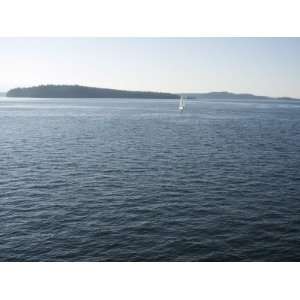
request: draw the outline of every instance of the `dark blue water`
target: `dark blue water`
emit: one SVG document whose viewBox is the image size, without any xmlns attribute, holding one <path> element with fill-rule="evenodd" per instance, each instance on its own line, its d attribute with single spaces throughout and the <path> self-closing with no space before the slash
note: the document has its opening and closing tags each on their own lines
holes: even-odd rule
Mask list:
<svg viewBox="0 0 300 300">
<path fill-rule="evenodd" d="M 177 111 L 178 102 L 174 100 L 64 99 L 10 99 L 1 98 L 0 106 L 0 261 L 300 261 L 300 102 L 282 101 L 189 101 L 185 112 L 181 114 Z"/>
</svg>

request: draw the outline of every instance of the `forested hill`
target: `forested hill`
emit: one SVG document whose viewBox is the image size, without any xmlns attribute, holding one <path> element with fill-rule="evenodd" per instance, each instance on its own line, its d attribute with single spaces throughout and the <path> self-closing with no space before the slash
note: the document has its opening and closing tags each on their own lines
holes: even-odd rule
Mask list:
<svg viewBox="0 0 300 300">
<path fill-rule="evenodd" d="M 227 92 L 210 92 L 206 93 L 182 93 L 181 95 L 191 99 L 215 99 L 230 100 L 234 99 L 243 100 L 265 100 L 269 99 L 282 100 L 300 100 L 300 99 L 288 97 L 277 97 L 259 96 L 251 94 L 242 93 L 242 94 Z"/>
<path fill-rule="evenodd" d="M 168 93 L 153 92 L 143 91 L 132 91 L 111 89 L 90 87 L 75 85 L 43 85 L 39 86 L 26 88 L 18 88 L 12 89 L 6 93 L 7 97 L 18 97 L 41 98 L 131 98 L 164 99 L 175 99 L 179 98 L 179 95 Z"/>
</svg>

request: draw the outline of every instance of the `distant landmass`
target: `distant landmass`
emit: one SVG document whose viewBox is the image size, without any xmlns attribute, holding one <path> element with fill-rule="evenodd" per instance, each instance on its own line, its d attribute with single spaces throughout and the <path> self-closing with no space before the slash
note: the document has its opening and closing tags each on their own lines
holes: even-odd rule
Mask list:
<svg viewBox="0 0 300 300">
<path fill-rule="evenodd" d="M 223 92 L 209 92 L 207 93 L 182 93 L 181 95 L 191 99 L 234 99 L 255 100 L 273 99 L 278 100 L 300 100 L 300 99 L 296 98 L 286 97 L 277 97 L 259 96 L 251 94 L 245 93 L 237 94 L 239 93 Z"/>
<path fill-rule="evenodd" d="M 38 86 L 25 88 L 18 88 L 12 89 L 6 93 L 0 93 L 0 96 L 15 97 L 42 98 L 131 98 L 154 99 L 177 99 L 181 96 L 184 96 L 189 99 L 217 99 L 230 100 L 234 99 L 245 100 L 262 100 L 266 99 L 281 100 L 300 100 L 300 99 L 289 97 L 276 97 L 260 96 L 247 93 L 216 92 L 200 93 L 184 93 L 176 94 L 160 92 L 140 91 L 134 91 L 100 88 L 91 87 L 76 85 L 42 85 Z"/>
<path fill-rule="evenodd" d="M 132 98 L 165 99 L 175 99 L 179 98 L 179 95 L 168 93 L 155 92 L 141 91 L 132 91 L 112 89 L 90 87 L 77 85 L 40 85 L 40 86 L 24 88 L 17 88 L 9 90 L 6 95 L 8 97 L 18 97 L 41 98 Z"/>
<path fill-rule="evenodd" d="M 6 93 L 2 92 L 0 92 L 0 96 L 2 97 L 6 96 Z"/>
</svg>

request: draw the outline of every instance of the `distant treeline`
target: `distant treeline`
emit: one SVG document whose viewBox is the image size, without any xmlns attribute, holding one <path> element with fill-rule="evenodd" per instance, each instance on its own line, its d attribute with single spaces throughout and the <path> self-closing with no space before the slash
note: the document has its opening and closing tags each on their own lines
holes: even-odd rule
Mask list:
<svg viewBox="0 0 300 300">
<path fill-rule="evenodd" d="M 25 88 L 16 88 L 11 90 L 6 93 L 7 97 L 18 97 L 41 98 L 131 98 L 164 99 L 176 99 L 180 97 L 176 94 L 155 92 L 141 91 L 131 91 L 111 89 L 90 87 L 75 85 L 40 85 L 40 86 Z"/>
<path fill-rule="evenodd" d="M 40 98 L 129 98 L 152 99 L 177 99 L 181 96 L 177 94 L 143 91 L 133 91 L 99 88 L 76 85 L 41 85 L 39 86 L 24 88 L 16 88 L 11 90 L 6 93 L 6 97 L 17 97 Z M 229 100 L 233 99 L 244 100 L 262 100 L 266 99 L 287 100 L 300 100 L 295 98 L 285 97 L 277 97 L 259 96 L 251 94 L 242 94 L 227 92 L 210 92 L 206 93 L 180 93 L 188 99 L 220 99 Z"/>
<path fill-rule="evenodd" d="M 299 100 L 299 99 L 288 97 L 277 97 L 259 96 L 251 94 L 241 93 L 242 94 L 227 92 L 211 92 L 207 93 L 183 93 L 182 95 L 190 99 L 224 99 L 231 100 L 235 99 L 242 100 L 265 100 L 269 99 L 282 100 Z"/>
</svg>

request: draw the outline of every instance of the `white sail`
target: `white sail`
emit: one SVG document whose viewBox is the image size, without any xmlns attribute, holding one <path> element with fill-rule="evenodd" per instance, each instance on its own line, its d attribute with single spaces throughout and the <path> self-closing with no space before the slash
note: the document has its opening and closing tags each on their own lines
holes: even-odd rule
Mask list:
<svg viewBox="0 0 300 300">
<path fill-rule="evenodd" d="M 183 111 L 185 107 L 185 103 L 183 97 L 180 98 L 179 106 L 179 110 L 182 112 Z"/>
</svg>

